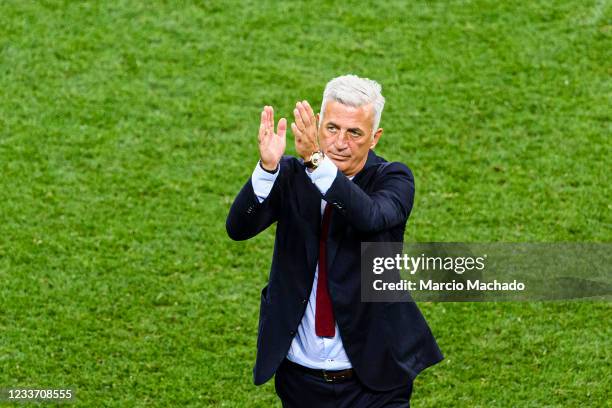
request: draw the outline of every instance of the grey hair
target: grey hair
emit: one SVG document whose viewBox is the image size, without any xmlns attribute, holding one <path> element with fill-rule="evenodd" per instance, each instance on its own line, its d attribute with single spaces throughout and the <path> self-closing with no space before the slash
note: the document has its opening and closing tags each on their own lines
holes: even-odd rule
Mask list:
<svg viewBox="0 0 612 408">
<path fill-rule="evenodd" d="M 323 118 L 327 102 L 331 100 L 349 106 L 357 108 L 371 103 L 374 111 L 374 117 L 372 133 L 373 137 L 380 123 L 381 117 L 385 102 L 385 98 L 381 94 L 382 87 L 378 82 L 365 78 L 361 78 L 355 75 L 343 75 L 335 78 L 328 82 L 324 91 L 322 104 L 320 114 L 320 124 L 323 123 Z"/>
</svg>

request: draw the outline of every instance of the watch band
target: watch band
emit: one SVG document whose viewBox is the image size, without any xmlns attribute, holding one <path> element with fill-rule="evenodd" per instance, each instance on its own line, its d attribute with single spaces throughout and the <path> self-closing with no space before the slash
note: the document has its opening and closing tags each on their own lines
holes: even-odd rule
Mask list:
<svg viewBox="0 0 612 408">
<path fill-rule="evenodd" d="M 313 152 L 311 156 L 309 161 L 304 161 L 305 168 L 306 167 L 310 169 L 317 169 L 324 157 L 323 151 L 319 150 L 314 152 Z"/>
</svg>

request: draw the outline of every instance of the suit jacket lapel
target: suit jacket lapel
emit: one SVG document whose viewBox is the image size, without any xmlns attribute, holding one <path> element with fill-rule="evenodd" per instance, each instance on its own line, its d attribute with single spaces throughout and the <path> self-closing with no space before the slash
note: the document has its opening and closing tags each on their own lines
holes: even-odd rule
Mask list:
<svg viewBox="0 0 612 408">
<path fill-rule="evenodd" d="M 346 234 L 347 228 L 347 223 L 344 217 L 336 210 L 333 210 L 331 218 L 327 244 L 327 260 L 328 272 L 333 270 L 333 265 L 340 245 Z M 371 150 L 369 150 L 367 159 L 363 169 L 354 177 L 352 181 L 365 191 L 365 186 L 369 181 L 373 172 L 371 168 L 381 162 L 380 158 Z"/>
<path fill-rule="evenodd" d="M 291 187 L 295 189 L 295 204 L 301 219 L 300 226 L 300 231 L 295 232 L 304 234 L 304 239 L 307 256 L 308 270 L 312 270 L 313 275 L 318 258 L 318 246 L 321 218 L 320 208 L 321 202 L 321 194 L 305 173 L 298 177 L 296 185 Z"/>
</svg>

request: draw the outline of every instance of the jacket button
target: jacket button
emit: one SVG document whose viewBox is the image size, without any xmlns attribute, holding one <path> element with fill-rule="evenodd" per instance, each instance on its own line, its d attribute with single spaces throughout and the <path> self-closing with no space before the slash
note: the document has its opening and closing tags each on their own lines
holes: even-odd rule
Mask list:
<svg viewBox="0 0 612 408">
<path fill-rule="evenodd" d="M 302 304 L 306 304 L 308 301 L 308 299 L 302 299 Z"/>
<path fill-rule="evenodd" d="M 297 333 L 296 332 L 292 330 L 288 333 L 292 336 L 293 336 Z"/>
</svg>

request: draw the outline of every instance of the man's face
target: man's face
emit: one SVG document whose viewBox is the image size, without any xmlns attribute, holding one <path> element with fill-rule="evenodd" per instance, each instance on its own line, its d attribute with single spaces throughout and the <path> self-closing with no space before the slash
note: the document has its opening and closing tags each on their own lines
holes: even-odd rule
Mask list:
<svg viewBox="0 0 612 408">
<path fill-rule="evenodd" d="M 374 111 L 371 104 L 356 108 L 344 105 L 335 101 L 329 101 L 326 105 L 319 133 L 321 147 L 325 155 L 330 158 L 342 173 L 348 177 L 355 175 L 363 168 L 367 159 L 368 151 L 376 145 L 384 129 L 379 128 L 372 138 L 372 130 L 374 118 Z"/>
</svg>

